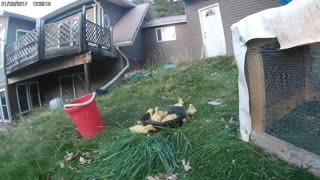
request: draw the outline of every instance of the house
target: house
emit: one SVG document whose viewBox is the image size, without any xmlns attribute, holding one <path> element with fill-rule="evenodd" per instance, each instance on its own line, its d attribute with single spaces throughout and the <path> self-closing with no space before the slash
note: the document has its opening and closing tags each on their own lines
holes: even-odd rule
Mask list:
<svg viewBox="0 0 320 180">
<path fill-rule="evenodd" d="M 3 122 L 9 122 L 10 118 L 10 109 L 8 106 L 8 92 L 6 80 L 4 58 L 5 58 L 4 54 L 5 50 L 5 44 L 10 44 L 17 40 L 19 38 L 25 35 L 26 33 L 35 28 L 36 23 L 36 19 L 18 14 L 5 11 L 0 11 L 0 98 L 1 96 L 0 105 L 0 123 Z"/>
<path fill-rule="evenodd" d="M 247 16 L 269 8 L 277 7 L 282 5 L 281 1 L 273 0 L 239 0 L 235 1 L 227 0 L 184 0 L 186 16 L 176 16 L 149 20 L 144 26 L 144 40 L 147 45 L 145 49 L 147 50 L 146 55 L 145 54 L 146 60 L 151 59 L 155 61 L 176 62 L 177 59 L 184 59 L 182 58 L 195 59 L 224 55 L 233 55 L 231 25 Z M 166 41 L 159 41 L 159 34 L 164 33 Z"/>
<path fill-rule="evenodd" d="M 6 59 L 5 63 L 6 71 L 8 95 L 8 101 L 11 110 L 11 114 L 18 115 L 30 112 L 34 108 L 48 103 L 54 98 L 61 96 L 68 102 L 87 93 L 98 89 L 104 85 L 124 67 L 123 58 L 116 48 L 116 46 L 127 55 L 127 57 L 133 61 L 143 61 L 143 55 L 141 27 L 145 20 L 151 17 L 148 4 L 135 5 L 125 0 L 103 0 L 99 1 L 87 0 L 83 0 L 74 2 L 43 17 L 37 21 L 36 27 L 31 28 L 27 34 L 13 41 L 7 42 L 5 53 Z"/>
<path fill-rule="evenodd" d="M 277 0 L 238 0 L 234 1 L 228 0 L 185 0 L 185 7 L 190 35 L 191 41 L 191 50 L 192 58 L 199 58 L 205 55 L 205 57 L 210 57 L 220 55 L 233 55 L 232 38 L 231 26 L 238 21 L 247 16 L 261 11 L 267 9 L 277 7 L 283 4 Z"/>
<path fill-rule="evenodd" d="M 151 63 L 155 62 L 163 64 L 170 63 L 175 63 L 182 60 L 190 59 L 191 55 L 189 33 L 186 15 L 181 15 L 177 16 L 174 16 L 155 19 L 150 20 L 145 22 L 143 26 L 143 34 L 145 54 L 145 60 L 147 63 Z"/>
</svg>

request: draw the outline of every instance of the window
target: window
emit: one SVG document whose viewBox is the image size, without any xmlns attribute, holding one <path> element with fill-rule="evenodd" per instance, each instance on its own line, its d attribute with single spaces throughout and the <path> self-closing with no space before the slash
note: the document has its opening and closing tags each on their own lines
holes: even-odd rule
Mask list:
<svg viewBox="0 0 320 180">
<path fill-rule="evenodd" d="M 32 109 L 37 108 L 35 107 L 41 106 L 40 99 L 39 85 L 38 82 L 28 82 L 30 83 L 25 83 L 17 84 L 16 90 L 17 92 L 17 96 L 19 108 L 20 113 L 23 113 L 28 112 Z"/>
<path fill-rule="evenodd" d="M 156 30 L 157 42 L 170 41 L 176 40 L 176 35 L 175 26 L 168 26 L 170 27 L 157 28 Z"/>
<path fill-rule="evenodd" d="M 59 78 L 60 86 L 60 91 L 61 95 L 64 99 L 65 102 L 69 102 L 78 97 L 85 95 L 85 78 L 84 73 L 79 73 L 81 74 L 76 74 L 72 75 L 62 76 Z"/>
<path fill-rule="evenodd" d="M 29 31 L 20 29 L 17 29 L 16 32 L 16 40 L 27 34 Z"/>
<path fill-rule="evenodd" d="M 3 89 L 1 90 L 0 91 L 0 103 L 1 107 L 0 110 L 1 114 L 0 112 L 1 117 L 0 121 L 9 121 L 9 115 L 7 105 L 5 93 L 5 90 Z"/>
</svg>

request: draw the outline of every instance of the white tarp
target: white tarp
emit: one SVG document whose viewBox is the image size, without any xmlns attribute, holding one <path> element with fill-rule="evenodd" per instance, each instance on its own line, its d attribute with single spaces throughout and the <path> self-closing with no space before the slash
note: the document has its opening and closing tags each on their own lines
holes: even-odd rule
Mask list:
<svg viewBox="0 0 320 180">
<path fill-rule="evenodd" d="M 295 0 L 288 4 L 288 5 L 263 11 L 249 16 L 232 25 L 232 30 L 234 54 L 237 62 L 239 74 L 239 106 L 240 128 L 241 136 L 244 141 L 249 141 L 251 130 L 251 119 L 249 105 L 249 94 L 245 74 L 245 58 L 247 50 L 246 43 L 252 39 L 263 38 L 278 38 L 281 48 L 284 49 L 307 44 L 316 42 L 320 42 L 320 0 Z"/>
</svg>

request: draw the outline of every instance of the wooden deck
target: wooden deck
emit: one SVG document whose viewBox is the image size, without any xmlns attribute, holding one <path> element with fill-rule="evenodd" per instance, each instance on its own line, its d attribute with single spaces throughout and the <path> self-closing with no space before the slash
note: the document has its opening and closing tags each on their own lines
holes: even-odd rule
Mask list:
<svg viewBox="0 0 320 180">
<path fill-rule="evenodd" d="M 13 43 L 6 47 L 5 52 L 6 62 L 5 60 L 6 70 L 6 74 L 9 74 L 30 65 L 38 62 L 71 55 L 82 54 L 88 51 L 101 55 L 111 57 L 115 57 L 112 46 L 112 28 L 105 28 L 86 19 L 85 8 L 76 18 L 61 22 L 46 24 L 41 20 L 40 27 L 36 28 L 24 36 L 23 36 Z"/>
</svg>

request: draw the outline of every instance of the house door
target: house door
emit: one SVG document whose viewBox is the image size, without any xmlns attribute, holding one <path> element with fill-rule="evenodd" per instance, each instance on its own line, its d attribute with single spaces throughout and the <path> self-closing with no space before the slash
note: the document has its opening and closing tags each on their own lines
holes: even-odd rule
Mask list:
<svg viewBox="0 0 320 180">
<path fill-rule="evenodd" d="M 223 26 L 219 6 L 220 5 L 216 4 L 199 10 L 201 24 L 203 41 L 204 43 L 205 53 L 206 57 L 210 57 L 217 56 L 226 55 L 226 45 Z"/>
</svg>

